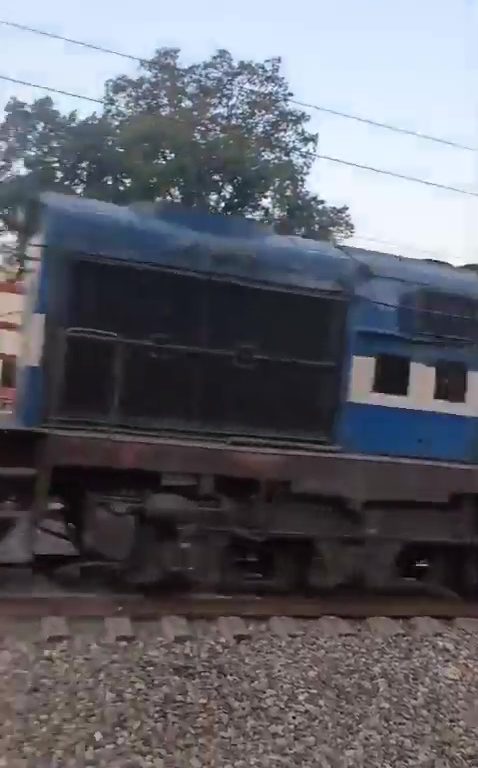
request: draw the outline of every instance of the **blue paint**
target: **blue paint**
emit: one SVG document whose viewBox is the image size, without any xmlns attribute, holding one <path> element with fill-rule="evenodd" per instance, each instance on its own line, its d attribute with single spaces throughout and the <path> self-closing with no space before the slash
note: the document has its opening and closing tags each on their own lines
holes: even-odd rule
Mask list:
<svg viewBox="0 0 478 768">
<path fill-rule="evenodd" d="M 43 399 L 43 373 L 41 367 L 25 366 L 21 371 L 20 376 L 20 380 L 17 385 L 16 396 L 15 417 L 23 426 L 31 428 L 38 426 L 41 422 Z"/>
<path fill-rule="evenodd" d="M 33 428 L 41 424 L 43 411 L 43 397 L 44 381 L 43 366 L 36 366 L 22 365 L 18 371 L 15 404 L 15 414 L 18 421 L 27 427 Z M 27 306 L 31 308 L 32 314 L 48 314 L 48 290 L 49 286 L 48 275 L 48 261 L 47 257 L 48 249 L 42 248 L 39 252 L 40 263 L 35 267 L 38 271 L 36 277 L 29 286 L 30 293 L 26 297 Z M 27 321 L 27 329 L 31 319 L 31 315 Z M 23 334 L 29 331 L 24 329 Z"/>
<path fill-rule="evenodd" d="M 462 462 L 467 463 L 476 463 L 476 439 L 478 419 L 462 416 L 364 404 L 346 403 L 343 408 L 338 426 L 338 440 L 345 452 L 408 457 Z"/>
</svg>

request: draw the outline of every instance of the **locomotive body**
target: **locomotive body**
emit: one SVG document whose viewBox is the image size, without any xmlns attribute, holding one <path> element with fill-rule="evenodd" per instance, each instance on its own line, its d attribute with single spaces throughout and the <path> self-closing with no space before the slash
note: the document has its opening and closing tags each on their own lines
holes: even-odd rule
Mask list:
<svg viewBox="0 0 478 768">
<path fill-rule="evenodd" d="M 3 431 L 5 494 L 16 497 L 2 514 L 7 523 L 0 545 L 0 564 L 45 564 L 56 574 L 100 565 L 126 583 L 143 586 L 178 577 L 191 584 L 220 588 L 323 588 L 358 580 L 374 587 L 424 578 L 441 587 L 474 590 L 478 571 L 477 463 L 478 453 L 478 277 L 471 271 L 279 235 L 253 222 L 187 211 L 174 206 L 126 207 L 46 193 L 27 216 L 24 234 L 29 275 L 17 388 L 16 423 Z"/>
</svg>

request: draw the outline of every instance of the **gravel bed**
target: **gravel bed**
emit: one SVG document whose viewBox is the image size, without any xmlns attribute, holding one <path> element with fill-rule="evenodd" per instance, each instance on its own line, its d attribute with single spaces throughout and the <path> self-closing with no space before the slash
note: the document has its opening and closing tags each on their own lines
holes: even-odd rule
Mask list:
<svg viewBox="0 0 478 768">
<path fill-rule="evenodd" d="M 113 766 L 117 768 L 238 768 L 294 766 L 309 768 L 426 766 L 436 768 L 478 766 L 478 637 L 451 629 L 441 636 L 418 638 L 407 634 L 383 639 L 361 629 L 353 636 L 321 637 L 313 627 L 297 638 L 280 640 L 264 628 L 255 630 L 252 638 L 237 644 L 226 642 L 211 631 L 185 644 L 169 644 L 145 633 L 140 640 L 111 646 L 83 637 L 50 648 L 20 639 L 0 642 L 0 766 L 46 768 L 52 766 Z"/>
</svg>

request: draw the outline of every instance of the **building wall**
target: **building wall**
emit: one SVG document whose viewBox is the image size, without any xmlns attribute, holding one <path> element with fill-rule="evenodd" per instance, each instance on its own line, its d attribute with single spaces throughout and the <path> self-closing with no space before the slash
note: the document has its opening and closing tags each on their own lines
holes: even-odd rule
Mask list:
<svg viewBox="0 0 478 768">
<path fill-rule="evenodd" d="M 15 282 L 0 275 L 0 411 L 7 411 L 12 409 L 15 392 L 15 379 L 16 359 L 20 353 L 21 337 L 20 333 L 24 300 L 23 286 L 21 282 Z"/>
</svg>

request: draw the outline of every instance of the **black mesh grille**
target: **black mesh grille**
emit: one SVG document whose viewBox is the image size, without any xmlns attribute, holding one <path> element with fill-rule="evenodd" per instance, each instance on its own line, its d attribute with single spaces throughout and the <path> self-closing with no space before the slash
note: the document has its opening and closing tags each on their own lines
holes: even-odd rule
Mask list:
<svg viewBox="0 0 478 768">
<path fill-rule="evenodd" d="M 123 369 L 124 373 L 120 393 L 118 418 L 122 421 L 143 422 L 166 419 L 190 421 L 195 418 L 195 401 L 198 353 L 169 350 L 157 346 L 127 344 L 124 346 Z"/>
<path fill-rule="evenodd" d="M 208 343 L 211 348 L 233 348 L 238 344 L 251 345 L 259 354 L 275 357 L 319 361 L 334 354 L 333 348 L 335 344 L 334 331 L 338 327 L 333 322 L 323 327 L 321 320 L 325 313 L 331 315 L 334 305 L 330 300 L 313 296 L 251 288 L 241 285 L 216 282 L 209 285 Z"/>
<path fill-rule="evenodd" d="M 327 398 L 331 376 L 331 372 L 312 367 L 306 368 L 296 365 L 265 360 L 259 361 L 252 367 L 238 367 L 230 360 L 218 357 L 210 361 L 204 371 L 204 394 L 203 401 L 204 415 L 209 423 L 220 426 L 226 413 L 231 427 L 238 431 L 246 425 L 258 431 L 274 430 L 304 434 L 330 428 L 329 418 L 333 413 Z"/>
<path fill-rule="evenodd" d="M 201 334 L 204 282 L 191 277 L 152 269 L 143 269 L 108 264 L 103 262 L 81 261 L 74 263 L 71 279 L 73 289 L 68 312 L 67 325 L 98 329 L 115 333 L 121 336 L 139 340 L 148 339 L 158 334 L 176 344 L 201 344 Z"/>
<path fill-rule="evenodd" d="M 78 335 L 69 335 L 67 341 L 64 367 L 65 373 L 65 383 L 61 395 L 60 409 L 74 417 L 84 417 L 102 420 L 109 420 L 111 407 L 111 396 L 114 380 L 114 372 L 116 348 L 115 344 L 109 339 L 99 339 Z"/>
<path fill-rule="evenodd" d="M 213 432 L 234 432 L 255 435 L 287 435 L 325 437 L 330 433 L 339 387 L 339 368 L 346 302 L 335 297 L 305 295 L 148 268 L 142 268 L 84 260 L 72 263 L 70 282 L 72 290 L 65 326 L 66 348 L 60 400 L 56 415 L 62 418 L 76 418 L 135 428 L 175 428 Z"/>
</svg>

